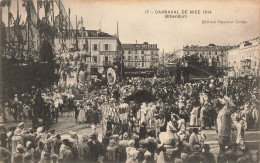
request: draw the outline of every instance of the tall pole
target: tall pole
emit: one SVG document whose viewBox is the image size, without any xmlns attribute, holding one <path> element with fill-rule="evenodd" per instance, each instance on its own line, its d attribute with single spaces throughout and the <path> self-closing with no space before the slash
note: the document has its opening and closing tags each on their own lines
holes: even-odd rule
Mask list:
<svg viewBox="0 0 260 163">
<path fill-rule="evenodd" d="M 81 32 L 82 39 L 83 41 L 83 18 L 81 16 L 81 20 L 82 26 L 81 30 L 82 34 Z"/>
<path fill-rule="evenodd" d="M 9 55 L 10 53 L 10 45 L 11 47 L 10 42 L 11 44 L 10 39 L 10 4 L 9 3 L 11 3 L 11 1 L 8 1 L 8 41 L 9 47 L 8 51 L 9 49 Z"/>
<path fill-rule="evenodd" d="M 61 10 L 60 9 L 61 1 L 59 1 L 59 7 L 58 5 L 59 9 L 59 32 L 61 32 Z M 60 43 L 60 34 L 58 35 L 59 37 L 59 45 Z"/>
<path fill-rule="evenodd" d="M 20 43 L 18 37 L 19 33 L 18 35 L 19 31 L 19 24 L 20 20 L 19 16 L 20 18 L 19 9 L 19 0 L 17 0 L 17 19 L 16 17 L 17 25 L 17 43 L 18 47 L 17 45 L 19 51 L 20 46 Z"/>
<path fill-rule="evenodd" d="M 91 49 L 92 51 L 91 46 L 92 46 L 91 43 L 91 35 L 90 38 L 90 47 L 89 45 L 90 49 L 90 65 L 92 62 L 92 60 Z"/>
<path fill-rule="evenodd" d="M 78 49 L 78 41 L 77 43 L 78 39 L 78 28 L 77 15 L 76 16 L 76 34 L 75 47 L 77 51 Z"/>
<path fill-rule="evenodd" d="M 69 35 L 69 42 L 70 40 L 70 25 L 71 27 L 70 21 L 70 17 L 71 11 L 69 7 L 69 33 L 68 31 Z"/>
<path fill-rule="evenodd" d="M 53 37 L 53 41 L 54 43 L 55 33 L 56 35 L 55 28 L 55 23 L 54 10 L 54 1 L 52 1 L 52 14 L 53 26 L 53 30 L 54 32 Z"/>
<path fill-rule="evenodd" d="M 30 29 L 30 3 L 26 2 L 27 4 L 27 9 L 28 7 L 27 12 L 27 17 L 28 29 L 27 34 L 28 38 L 27 39 L 28 53 L 27 53 L 29 56 L 30 47 L 29 49 L 30 43 L 29 44 L 30 39 L 29 41 L 30 37 L 29 35 Z"/>
</svg>

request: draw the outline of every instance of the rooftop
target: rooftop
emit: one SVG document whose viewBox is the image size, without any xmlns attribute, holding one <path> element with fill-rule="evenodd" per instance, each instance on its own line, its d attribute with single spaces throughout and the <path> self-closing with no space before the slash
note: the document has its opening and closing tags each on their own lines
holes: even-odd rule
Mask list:
<svg viewBox="0 0 260 163">
<path fill-rule="evenodd" d="M 122 49 L 125 50 L 160 50 L 157 48 L 157 44 L 149 44 L 146 42 L 142 43 L 144 44 L 122 44 Z"/>
<path fill-rule="evenodd" d="M 214 51 L 218 50 L 216 51 L 222 50 L 220 51 L 224 50 L 223 51 L 229 50 L 233 48 L 233 46 L 218 46 L 214 44 L 210 44 L 206 46 L 200 46 L 196 45 L 186 46 L 182 49 L 185 51 L 186 50 L 196 50 L 194 51 L 198 50 L 197 51 L 209 50 L 213 51 L 216 50 Z"/>
</svg>

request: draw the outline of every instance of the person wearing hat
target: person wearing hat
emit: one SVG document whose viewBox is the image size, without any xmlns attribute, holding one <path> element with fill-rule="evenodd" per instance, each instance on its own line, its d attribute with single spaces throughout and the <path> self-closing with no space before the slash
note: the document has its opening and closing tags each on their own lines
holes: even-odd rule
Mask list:
<svg viewBox="0 0 260 163">
<path fill-rule="evenodd" d="M 142 162 L 145 158 L 144 159 L 144 154 L 147 150 L 147 141 L 145 140 L 140 140 L 139 142 L 139 146 L 141 146 L 137 149 L 139 152 L 139 162 Z"/>
<path fill-rule="evenodd" d="M 50 156 L 51 162 L 52 163 L 58 163 L 58 155 L 57 154 L 53 154 Z"/>
<path fill-rule="evenodd" d="M 70 149 L 71 144 L 69 140 L 70 139 L 63 139 L 62 142 L 62 144 L 60 148 L 59 156 L 59 160 L 63 161 L 61 162 L 69 163 L 74 161 L 73 154 L 71 148 Z"/>
<path fill-rule="evenodd" d="M 35 155 L 35 162 L 39 162 L 41 158 L 41 155 L 44 150 L 44 143 L 41 141 L 38 142 L 38 147 L 36 148 L 34 153 L 35 153 L 34 157 Z"/>
<path fill-rule="evenodd" d="M 134 147 L 135 141 L 132 139 L 128 141 L 128 147 L 126 147 L 126 154 L 127 158 L 125 159 L 129 159 L 130 157 L 130 152 L 132 149 L 136 149 Z"/>
<path fill-rule="evenodd" d="M 88 162 L 89 148 L 88 143 L 87 145 L 89 137 L 87 135 L 83 135 L 82 137 L 82 141 L 79 145 L 78 152 L 79 150 L 79 161 L 82 162 Z"/>
<path fill-rule="evenodd" d="M 89 142 L 88 140 L 89 152 L 90 150 L 89 155 L 89 160 L 90 162 L 94 162 L 99 160 L 99 158 L 103 158 L 103 157 L 105 153 L 103 145 L 98 141 L 97 136 L 96 134 L 91 134 L 90 137 Z"/>
<path fill-rule="evenodd" d="M 212 155 L 214 154 L 210 152 L 210 148 L 209 144 L 204 144 L 203 148 L 204 150 L 202 154 L 202 155 L 205 159 L 205 162 L 210 163 L 216 163 L 216 160 L 214 155 Z"/>
<path fill-rule="evenodd" d="M 24 156 L 24 162 L 29 163 L 34 163 L 33 159 L 31 154 L 26 152 Z"/>
<path fill-rule="evenodd" d="M 199 145 L 199 141 L 198 132 L 199 134 L 198 128 L 194 127 L 192 130 L 192 133 L 189 138 L 189 142 L 191 150 L 192 151 L 194 151 L 194 147 L 195 145 Z"/>
<path fill-rule="evenodd" d="M 21 122 L 21 124 L 20 122 L 14 132 L 14 136 L 12 138 L 12 153 L 14 153 L 16 148 L 18 144 L 24 144 L 23 136 L 24 130 L 24 122 Z"/>
<path fill-rule="evenodd" d="M 19 162 L 23 162 L 23 160 L 25 152 L 22 144 L 18 144 L 14 153 L 13 154 L 13 159 L 15 163 L 16 161 Z M 20 159 L 22 160 L 19 160 Z"/>
<path fill-rule="evenodd" d="M 152 158 L 152 156 L 150 152 L 148 151 L 147 150 L 144 154 L 144 161 L 143 159 L 142 163 L 150 163 L 152 160 L 151 156 Z M 160 159 L 159 160 L 160 162 Z"/>
<path fill-rule="evenodd" d="M 2 147 L 0 147 L 0 162 L 6 163 L 10 163 L 11 161 L 12 156 L 11 152 L 7 149 Z"/>
<path fill-rule="evenodd" d="M 224 153 L 225 152 L 225 148 L 226 146 L 230 146 L 230 142 L 231 128 L 232 122 L 231 113 L 232 115 L 235 111 L 235 108 L 233 103 L 230 99 L 230 98 L 226 96 L 221 100 L 222 104 L 224 104 L 223 108 L 219 111 L 217 119 L 218 133 L 218 137 L 219 137 L 218 141 L 220 149 L 220 153 Z"/>
<path fill-rule="evenodd" d="M 111 139 L 109 144 L 107 148 L 107 154 L 108 160 L 114 162 L 118 159 L 117 156 L 118 149 L 119 149 L 117 144 L 115 140 L 113 139 Z"/>
<path fill-rule="evenodd" d="M 31 160 L 34 161 L 34 155 L 35 151 L 34 151 L 32 142 L 28 141 L 27 140 L 26 145 L 25 152 L 31 156 Z"/>
</svg>

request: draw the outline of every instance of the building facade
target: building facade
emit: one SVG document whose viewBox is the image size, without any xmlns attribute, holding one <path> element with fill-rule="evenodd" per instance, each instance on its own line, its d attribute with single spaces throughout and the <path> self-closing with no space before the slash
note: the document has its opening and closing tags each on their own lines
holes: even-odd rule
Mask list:
<svg viewBox="0 0 260 163">
<path fill-rule="evenodd" d="M 156 71 L 159 65 L 159 49 L 157 48 L 157 44 L 148 44 L 148 42 L 144 42 L 143 44 L 122 44 L 122 49 L 124 66 L 125 74 L 130 73 L 126 70 L 138 69 L 143 72 L 148 71 Z M 138 72 L 135 73 L 138 74 Z"/>
<path fill-rule="evenodd" d="M 85 30 L 85 28 L 83 28 L 78 31 L 78 36 L 73 38 L 77 38 L 78 45 L 78 49 L 79 51 L 87 56 L 86 59 L 88 63 L 91 63 L 91 73 L 92 75 L 103 76 L 106 74 L 106 70 L 111 67 L 112 68 L 116 70 L 119 69 L 119 66 L 121 54 L 120 55 L 121 44 L 117 36 L 106 33 L 99 30 Z M 77 41 L 74 41 L 74 45 L 75 43 Z M 76 34 L 76 32 L 73 33 Z"/>
<path fill-rule="evenodd" d="M 229 76 L 238 77 L 244 76 L 247 75 L 252 76 L 256 76 L 260 75 L 260 64 L 259 66 L 260 59 L 260 55 L 259 51 L 260 45 L 260 41 L 259 37 L 253 39 L 245 41 L 239 44 L 239 45 L 232 49 L 228 51 L 228 67 L 230 67 L 228 74 Z"/>
<path fill-rule="evenodd" d="M 233 48 L 233 46 L 217 46 L 213 44 L 209 44 L 208 46 L 199 46 L 195 45 L 187 46 L 183 47 L 183 55 L 186 56 L 197 54 L 198 55 L 201 57 L 203 57 L 209 59 L 213 59 L 220 63 L 219 67 L 226 67 L 228 66 L 227 51 Z"/>
</svg>

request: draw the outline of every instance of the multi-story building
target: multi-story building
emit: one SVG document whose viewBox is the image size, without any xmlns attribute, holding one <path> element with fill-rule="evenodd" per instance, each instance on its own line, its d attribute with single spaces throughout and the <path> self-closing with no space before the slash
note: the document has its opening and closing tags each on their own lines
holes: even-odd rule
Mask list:
<svg viewBox="0 0 260 163">
<path fill-rule="evenodd" d="M 158 55 L 159 49 L 157 48 L 157 44 L 148 44 L 148 42 L 144 42 L 143 44 L 122 44 L 122 48 L 124 67 L 125 75 L 133 73 L 134 74 L 139 75 L 137 74 L 150 73 L 156 73 L 156 71 L 159 65 L 159 53 Z M 137 71 L 133 71 L 134 68 Z"/>
<path fill-rule="evenodd" d="M 228 51 L 228 67 L 230 67 L 230 69 L 228 73 L 229 76 L 233 76 L 236 77 L 248 75 L 252 76 L 256 76 L 260 75 L 260 64 L 259 66 L 260 59 L 260 55 L 259 51 L 260 45 L 260 38 L 258 37 L 253 39 L 245 41 L 239 44 L 239 45 Z"/>
<path fill-rule="evenodd" d="M 220 63 L 219 67 L 226 67 L 228 66 L 227 57 L 227 51 L 233 48 L 233 46 L 217 46 L 213 44 L 209 44 L 208 46 L 196 46 L 198 45 L 185 46 L 183 49 L 183 54 L 184 56 L 196 54 L 200 56 L 202 56 L 209 59 L 214 59 L 218 62 Z"/>
<path fill-rule="evenodd" d="M 72 31 L 73 40 L 74 46 L 76 49 L 75 43 L 77 39 L 78 45 L 78 50 L 82 53 L 87 56 L 87 62 L 92 64 L 91 65 L 91 75 L 95 75 L 99 77 L 106 74 L 106 70 L 110 67 L 116 69 L 120 68 L 118 64 L 120 64 L 120 52 L 121 44 L 117 36 L 108 34 L 99 30 L 86 30 L 83 26 L 82 29 L 78 30 L 78 32 L 74 31 Z M 76 35 L 77 32 L 77 37 Z"/>
</svg>

